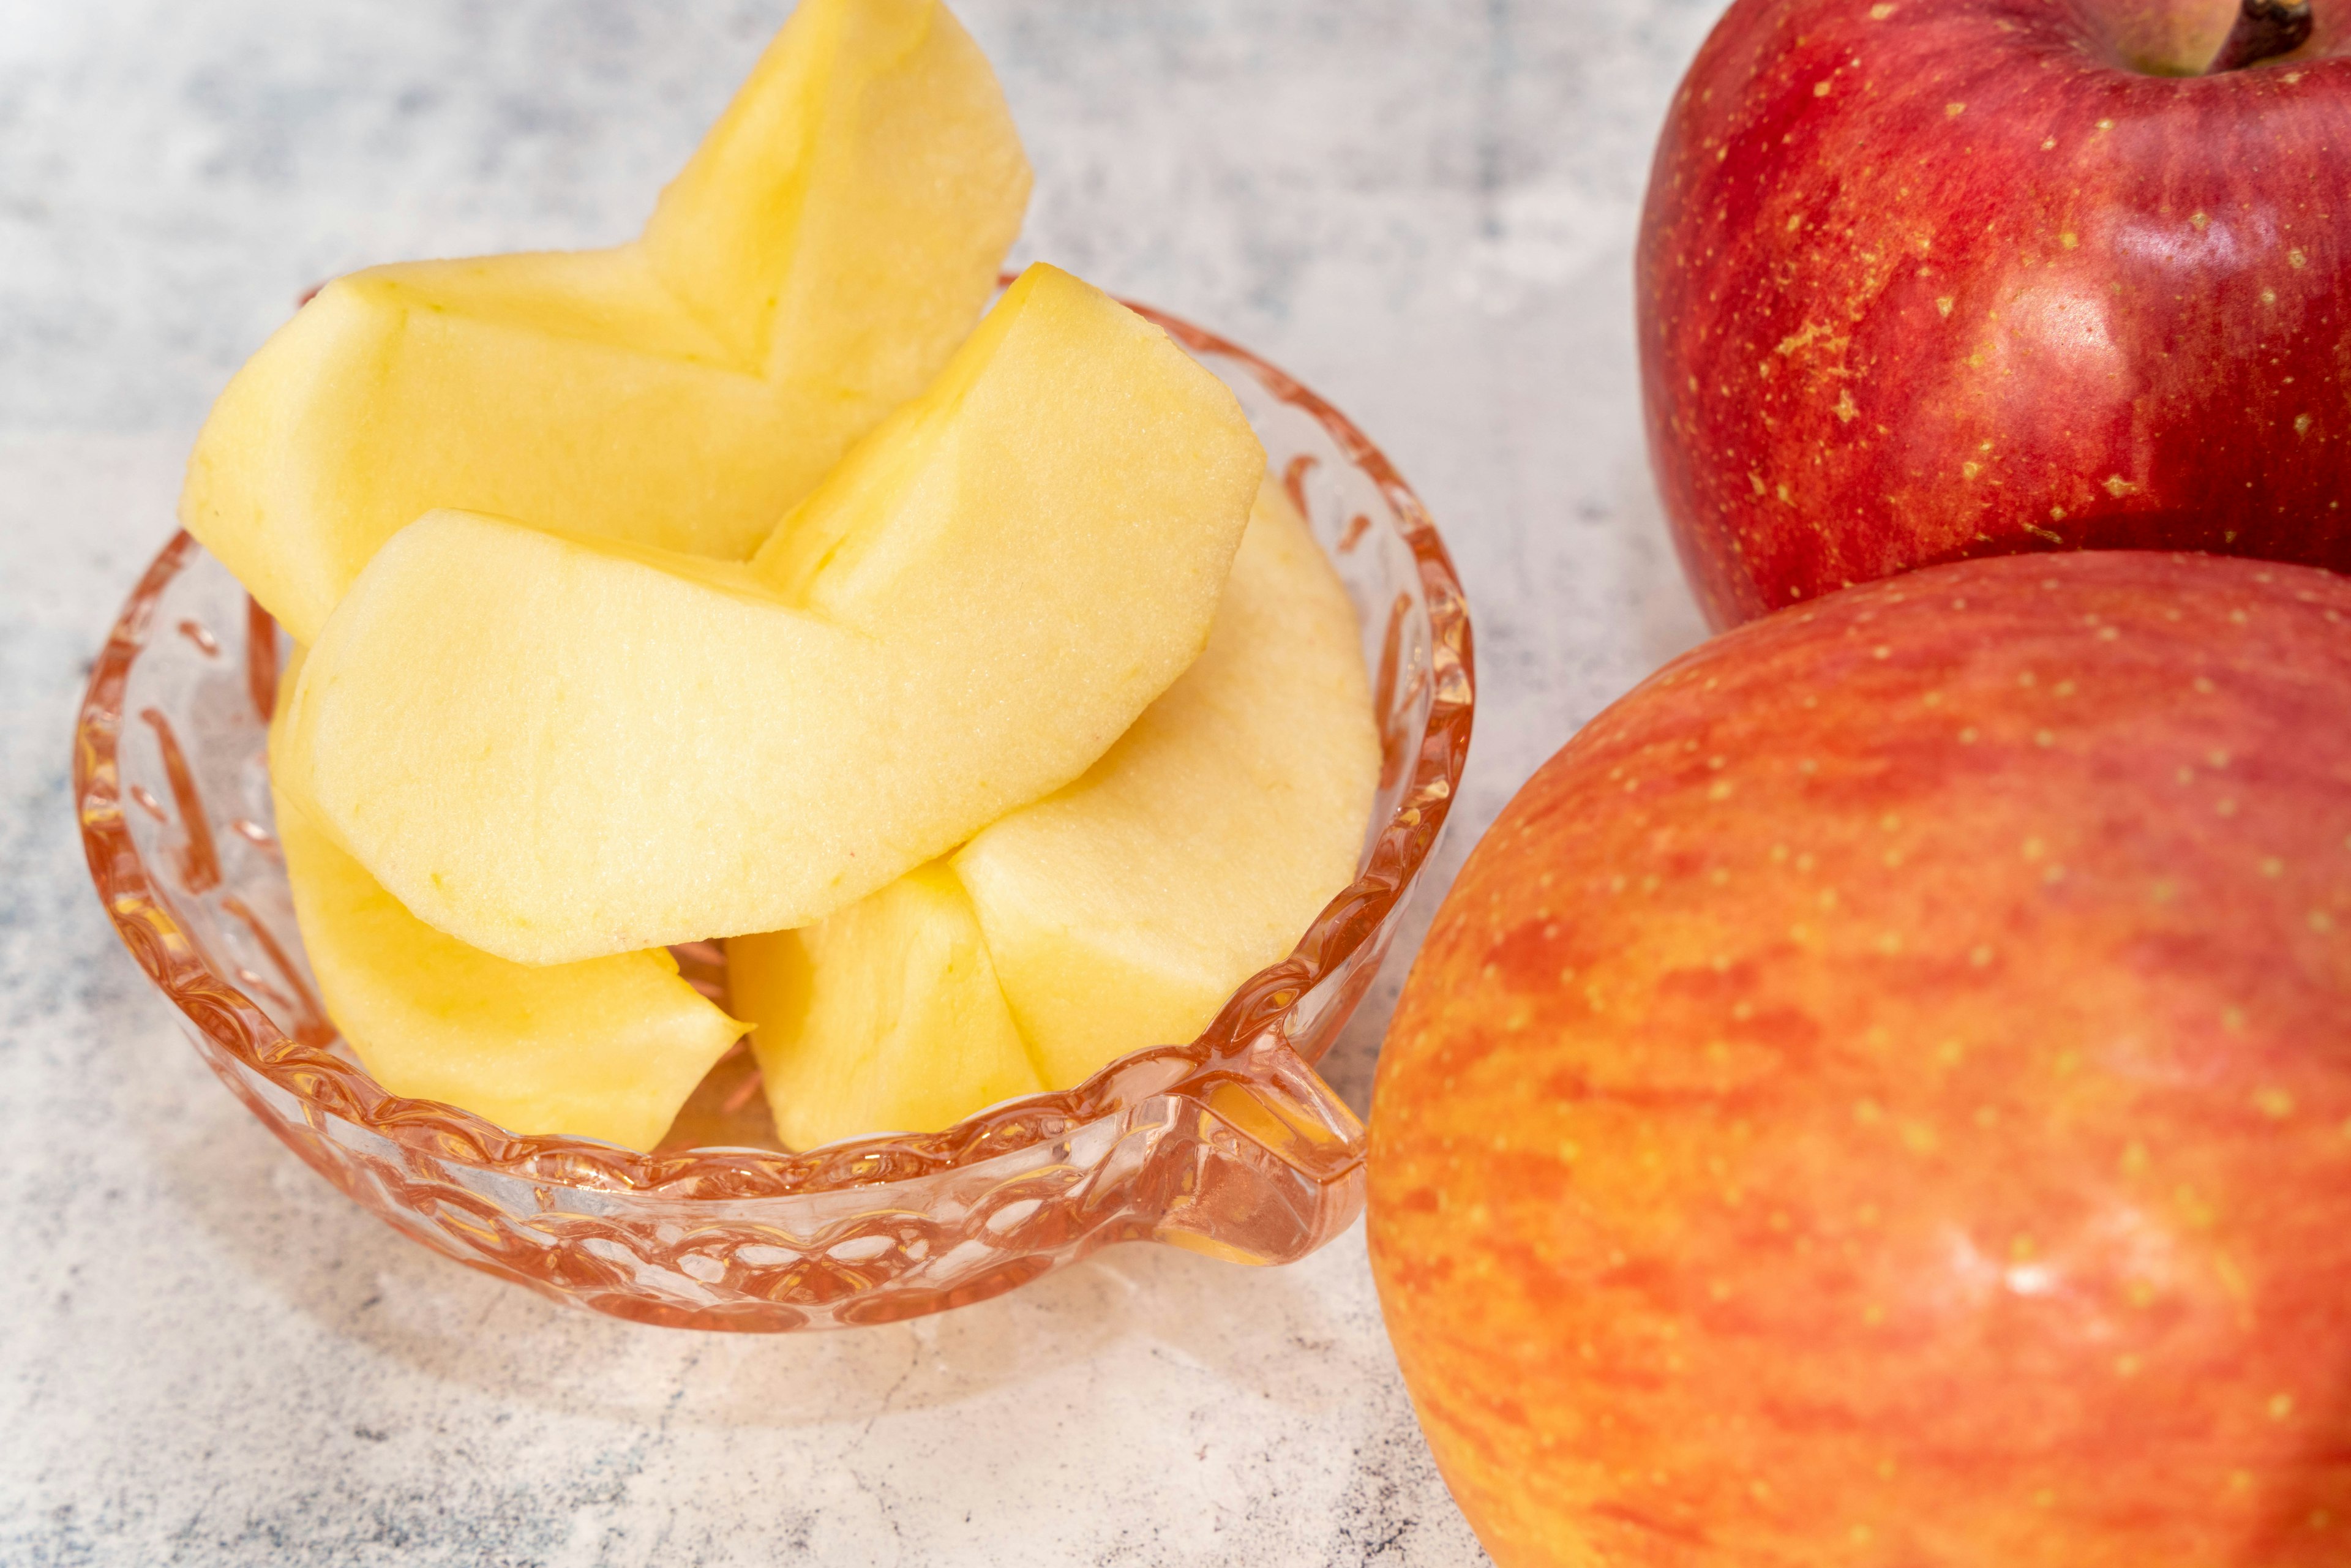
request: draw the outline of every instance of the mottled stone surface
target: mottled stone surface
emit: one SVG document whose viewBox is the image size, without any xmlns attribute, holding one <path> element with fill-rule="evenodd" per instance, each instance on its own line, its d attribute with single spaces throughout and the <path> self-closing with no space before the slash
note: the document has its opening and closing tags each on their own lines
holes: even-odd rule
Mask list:
<svg viewBox="0 0 2351 1568">
<path fill-rule="evenodd" d="M 1294 1269 L 1251 1272 L 1170 1250 L 1130 1247 L 981 1308 L 886 1329 L 786 1340 L 682 1335 L 569 1313 L 422 1252 L 329 1191 L 247 1118 L 200 1066 L 116 944 L 89 890 L 67 799 L 68 727 L 89 657 L 142 562 L 167 536 L 179 463 L 208 399 L 309 282 L 371 259 L 613 241 L 630 231 L 782 15 L 780 0 L 0 0 L 0 1562 L 14 1564 L 1464 1563 L 1481 1560 L 1426 1457 L 1381 1331 L 1358 1231 Z M 960 10 L 1002 72 L 1040 174 L 1022 248 L 1257 346 L 1355 414 L 1424 493 L 1456 549 L 1479 620 L 1481 721 L 1447 871 L 1520 780 L 1583 720 L 1699 632 L 1649 494 L 1635 415 L 1628 250 L 1651 135 L 1715 0 L 969 0 Z M 1395 973 L 1328 1069 L 1360 1107 Z"/>
</svg>

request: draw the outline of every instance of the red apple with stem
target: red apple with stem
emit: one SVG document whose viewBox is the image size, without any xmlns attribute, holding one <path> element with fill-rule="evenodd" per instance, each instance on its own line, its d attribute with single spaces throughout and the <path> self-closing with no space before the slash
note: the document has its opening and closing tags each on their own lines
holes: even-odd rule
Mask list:
<svg viewBox="0 0 2351 1568">
<path fill-rule="evenodd" d="M 1472 855 L 1415 966 L 1380 1060 L 1370 1146 L 1370 1247 L 1385 1315 L 1437 1464 L 1498 1563 L 1637 1568 L 2312 1568 L 2351 1561 L 2351 581 L 2311 568 L 2122 551 L 1962 562 L 1846 591 L 1747 625 L 1683 657 L 1593 722 L 1528 784 Z"/>
<path fill-rule="evenodd" d="M 2193 549 L 2351 569 L 2351 3 L 2200 0 L 1737 0 L 1702 49 L 1672 106 L 1652 172 L 1636 263 L 1640 343 L 1652 461 L 1685 566 L 1718 626 L 1922 565 L 1991 554 L 2089 548 Z"/>
</svg>

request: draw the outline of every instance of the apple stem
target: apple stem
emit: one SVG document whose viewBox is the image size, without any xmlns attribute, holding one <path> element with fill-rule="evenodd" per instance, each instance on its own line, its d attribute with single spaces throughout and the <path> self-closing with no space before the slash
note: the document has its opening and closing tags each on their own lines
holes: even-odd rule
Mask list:
<svg viewBox="0 0 2351 1568">
<path fill-rule="evenodd" d="M 2313 28 L 2313 14 L 2309 0 L 2241 0 L 2241 8 L 2229 35 L 2205 71 L 2207 75 L 2233 71 L 2293 51 L 2307 39 Z"/>
</svg>

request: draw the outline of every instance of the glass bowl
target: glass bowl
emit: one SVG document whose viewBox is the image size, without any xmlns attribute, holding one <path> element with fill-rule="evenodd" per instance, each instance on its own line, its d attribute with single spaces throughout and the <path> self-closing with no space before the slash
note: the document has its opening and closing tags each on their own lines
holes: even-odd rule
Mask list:
<svg viewBox="0 0 2351 1568">
<path fill-rule="evenodd" d="M 177 1009 L 194 1048 L 248 1109 L 320 1175 L 406 1236 L 453 1259 L 558 1300 L 638 1322 L 709 1329 L 778 1331 L 883 1322 L 987 1299 L 1117 1241 L 1151 1239 L 1259 1265 L 1296 1260 L 1344 1229 L 1363 1204 L 1364 1129 L 1312 1069 L 1370 987 L 1453 803 L 1468 748 L 1473 702 L 1471 627 L 1450 560 L 1417 498 L 1352 423 L 1280 371 L 1213 334 L 1138 306 L 1233 389 L 1356 602 L 1383 741 L 1384 766 L 1355 882 L 1330 903 L 1288 957 L 1249 978 L 1200 1038 L 1123 1057 L 1074 1090 L 1008 1101 L 936 1134 L 870 1136 L 795 1155 L 778 1145 L 741 1047 L 711 1072 L 661 1148 L 644 1154 L 572 1135 L 517 1135 L 456 1107 L 386 1093 L 340 1042 L 316 999 L 273 832 L 264 746 L 282 649 L 277 629 L 220 564 L 184 533 L 163 548 L 132 593 L 95 665 L 77 726 L 73 780 L 96 889 L 134 959 Z M 715 944 L 679 948 L 684 972 L 723 1004 L 724 962 Z"/>
</svg>

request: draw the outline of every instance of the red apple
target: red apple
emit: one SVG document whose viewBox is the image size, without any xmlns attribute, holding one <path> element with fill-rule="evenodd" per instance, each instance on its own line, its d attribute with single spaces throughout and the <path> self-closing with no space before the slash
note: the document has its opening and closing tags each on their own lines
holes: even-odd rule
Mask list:
<svg viewBox="0 0 2351 1568">
<path fill-rule="evenodd" d="M 1640 342 L 1651 456 L 1683 559 L 1709 616 L 1723 626 L 1848 585 L 1964 557 L 2074 548 L 2192 549 L 2351 569 L 2351 3 L 2324 0 L 2307 43 L 2244 68 L 2196 76 L 2231 32 L 2233 0 L 1737 0 L 1703 48 L 1672 107 L 1652 173 L 1636 263 Z M 2240 57 L 2292 43 L 2295 29 L 2240 32 Z"/>
<path fill-rule="evenodd" d="M 2309 1568 L 2351 1561 L 2351 581 L 2306 568 L 2117 551 L 1955 563 L 1758 621 L 1684 656 L 1595 720 L 1531 780 L 1472 855 L 1418 958 L 1380 1061 L 1370 1146 L 1370 1246 L 1387 1322 L 1439 1467 L 1498 1563 L 1960 1568 Z"/>
</svg>

